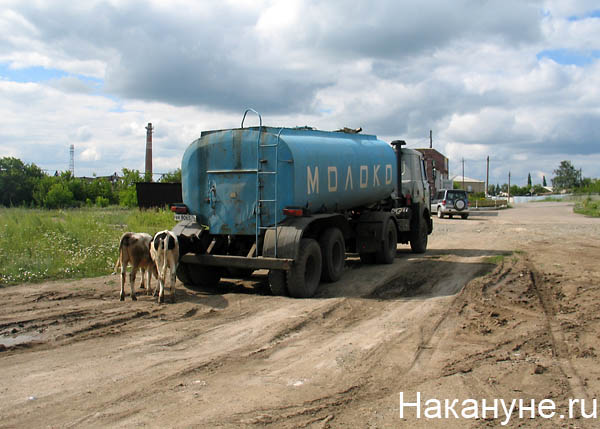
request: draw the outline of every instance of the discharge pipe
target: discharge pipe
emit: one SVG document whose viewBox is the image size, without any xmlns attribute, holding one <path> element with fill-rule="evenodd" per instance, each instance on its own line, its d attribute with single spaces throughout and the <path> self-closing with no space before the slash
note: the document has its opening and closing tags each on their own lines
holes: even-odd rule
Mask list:
<svg viewBox="0 0 600 429">
<path fill-rule="evenodd" d="M 404 140 L 395 140 L 391 142 L 392 147 L 393 146 L 396 153 L 397 169 L 397 175 L 396 194 L 397 198 L 404 198 L 402 191 L 402 156 L 401 147 L 407 144 Z"/>
</svg>

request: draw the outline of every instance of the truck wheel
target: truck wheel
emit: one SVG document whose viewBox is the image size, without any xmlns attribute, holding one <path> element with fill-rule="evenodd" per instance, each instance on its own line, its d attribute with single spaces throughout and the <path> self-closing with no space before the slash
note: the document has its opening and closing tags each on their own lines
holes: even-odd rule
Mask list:
<svg viewBox="0 0 600 429">
<path fill-rule="evenodd" d="M 413 253 L 424 253 L 426 250 L 428 239 L 428 230 L 425 218 L 421 218 L 418 222 L 418 226 L 415 231 L 411 231 L 410 242 L 411 249 Z"/>
<path fill-rule="evenodd" d="M 176 275 L 176 276 L 179 281 L 185 285 L 191 284 L 191 278 L 189 274 L 187 264 L 181 263 L 180 262 L 177 268 Z"/>
<path fill-rule="evenodd" d="M 283 270 L 275 270 L 271 269 L 268 274 L 269 286 L 271 291 L 273 295 L 278 296 L 287 296 L 288 294 L 286 283 L 286 272 Z"/>
<path fill-rule="evenodd" d="M 288 283 L 288 290 L 291 296 L 297 298 L 309 298 L 313 296 L 317 289 L 320 281 L 322 264 L 322 260 L 320 247 L 317 241 L 313 239 L 302 239 L 300 242 L 298 256 L 292 268 L 288 273 L 287 277 Z"/>
<path fill-rule="evenodd" d="M 444 217 L 441 207 L 438 207 L 437 212 L 437 214 L 438 218 L 442 219 Z"/>
<path fill-rule="evenodd" d="M 380 245 L 380 249 L 376 252 L 376 259 L 378 263 L 383 264 L 392 264 L 396 255 L 397 245 L 397 233 L 396 226 L 393 220 L 389 219 L 388 218 L 384 225 L 383 230 L 382 241 Z"/>
<path fill-rule="evenodd" d="M 322 267 L 321 280 L 328 282 L 335 282 L 339 280 L 343 274 L 345 257 L 345 244 L 343 235 L 339 228 L 332 227 L 326 230 L 321 236 L 319 240 L 322 256 Z"/>
<path fill-rule="evenodd" d="M 204 290 L 208 288 L 213 288 L 217 286 L 221 278 L 222 270 L 214 267 L 207 267 L 195 264 L 179 263 L 177 271 L 177 276 L 182 283 L 187 287 L 193 290 L 200 291 Z"/>
</svg>

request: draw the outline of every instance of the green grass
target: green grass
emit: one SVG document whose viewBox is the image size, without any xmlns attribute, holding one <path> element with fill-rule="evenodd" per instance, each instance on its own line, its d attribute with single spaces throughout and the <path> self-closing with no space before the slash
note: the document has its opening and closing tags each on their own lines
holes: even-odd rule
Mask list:
<svg viewBox="0 0 600 429">
<path fill-rule="evenodd" d="M 51 279 L 83 278 L 109 274 L 113 268 L 118 255 L 118 240 L 124 231 L 147 232 L 151 234 L 163 229 L 171 229 L 175 224 L 172 213 L 165 210 L 147 210 L 110 208 L 104 209 L 93 208 L 64 210 L 45 210 L 18 208 L 0 208 L 0 286 L 25 282 L 34 282 Z"/>
<path fill-rule="evenodd" d="M 562 202 L 567 201 L 565 198 L 561 198 L 553 197 L 550 196 L 543 199 L 535 200 L 530 201 L 534 203 L 543 202 Z"/>
<path fill-rule="evenodd" d="M 512 255 L 514 253 L 510 252 L 506 252 L 504 253 L 487 257 L 484 259 L 485 263 L 497 265 L 501 264 L 505 259 L 507 257 Z"/>
<path fill-rule="evenodd" d="M 587 197 L 586 199 L 578 203 L 574 207 L 574 212 L 580 214 L 588 216 L 596 217 L 600 217 L 600 201 Z"/>
<path fill-rule="evenodd" d="M 470 208 L 484 208 L 497 207 L 506 206 L 507 204 L 507 200 L 495 200 L 482 198 L 478 199 L 471 199 L 470 197 Z"/>
</svg>

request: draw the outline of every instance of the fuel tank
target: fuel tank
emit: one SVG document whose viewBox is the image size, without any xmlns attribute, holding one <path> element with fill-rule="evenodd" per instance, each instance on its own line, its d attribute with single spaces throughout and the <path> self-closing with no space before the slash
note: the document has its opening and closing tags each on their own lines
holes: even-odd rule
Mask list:
<svg viewBox="0 0 600 429">
<path fill-rule="evenodd" d="M 195 214 L 199 222 L 208 226 L 212 234 L 255 235 L 258 209 L 260 226 L 271 226 L 284 220 L 284 208 L 302 208 L 307 213 L 325 213 L 338 212 L 375 203 L 390 196 L 394 190 L 397 176 L 395 154 L 391 146 L 371 135 L 321 131 L 305 128 L 275 128 L 265 126 L 204 132 L 186 149 L 182 161 L 182 183 L 183 199 L 191 214 Z"/>
</svg>

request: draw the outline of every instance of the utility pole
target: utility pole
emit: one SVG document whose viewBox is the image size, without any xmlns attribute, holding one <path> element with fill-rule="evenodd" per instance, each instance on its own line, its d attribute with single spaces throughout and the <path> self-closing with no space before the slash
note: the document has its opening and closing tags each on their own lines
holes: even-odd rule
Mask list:
<svg viewBox="0 0 600 429">
<path fill-rule="evenodd" d="M 510 202 L 510 192 L 511 174 L 509 170 L 508 177 L 508 193 L 507 206 Z"/>
<path fill-rule="evenodd" d="M 465 186 L 464 184 L 465 180 L 464 171 L 464 158 L 462 158 L 462 189 L 465 190 Z"/>
<path fill-rule="evenodd" d="M 485 194 L 484 194 L 487 198 L 488 194 L 489 188 L 489 156 L 487 156 L 486 176 L 486 183 Z"/>
<path fill-rule="evenodd" d="M 432 130 L 430 130 L 430 149 L 432 149 Z"/>
</svg>

